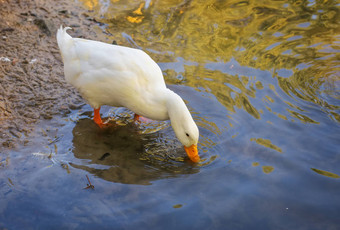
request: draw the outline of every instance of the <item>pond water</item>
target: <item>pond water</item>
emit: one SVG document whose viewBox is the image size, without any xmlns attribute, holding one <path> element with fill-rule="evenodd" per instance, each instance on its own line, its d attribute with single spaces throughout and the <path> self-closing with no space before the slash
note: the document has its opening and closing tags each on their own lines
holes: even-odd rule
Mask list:
<svg viewBox="0 0 340 230">
<path fill-rule="evenodd" d="M 0 160 L 0 214 L 0 228 L 17 229 L 265 229 L 340 229 L 340 131 L 339 4 L 335 1 L 189 1 L 132 1 L 78 0 L 97 20 L 109 38 L 122 45 L 143 49 L 159 64 L 169 87 L 185 100 L 200 130 L 199 152 L 203 161 L 195 165 L 188 160 L 181 145 L 175 137 L 169 122 L 146 121 L 139 125 L 133 122 L 133 113 L 123 108 L 102 107 L 102 115 L 112 120 L 113 126 L 103 130 L 92 122 L 92 110 L 88 104 L 64 117 L 56 117 L 49 121 L 42 121 L 27 143 L 14 151 L 7 151 Z M 84 189 L 88 183 L 86 174 L 95 188 Z"/>
</svg>

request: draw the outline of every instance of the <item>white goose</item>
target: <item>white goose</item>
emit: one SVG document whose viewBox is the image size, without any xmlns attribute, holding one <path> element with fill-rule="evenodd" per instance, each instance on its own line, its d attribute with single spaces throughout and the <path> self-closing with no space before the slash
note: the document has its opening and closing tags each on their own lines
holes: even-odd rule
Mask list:
<svg viewBox="0 0 340 230">
<path fill-rule="evenodd" d="M 64 64 L 64 72 L 66 80 L 75 87 L 94 109 L 94 120 L 100 127 L 104 126 L 99 113 L 100 106 L 105 105 L 120 107 L 125 107 L 137 114 L 137 119 L 140 115 L 148 118 L 158 120 L 166 120 L 170 119 L 173 129 L 178 139 L 184 146 L 186 153 L 193 162 L 199 162 L 200 160 L 197 149 L 197 145 L 199 137 L 199 131 L 191 115 L 181 97 L 166 87 L 161 70 L 157 64 L 142 50 L 136 49 L 89 40 L 77 38 L 73 38 L 66 32 L 70 27 L 63 28 L 62 25 L 57 32 L 57 40 Z"/>
</svg>

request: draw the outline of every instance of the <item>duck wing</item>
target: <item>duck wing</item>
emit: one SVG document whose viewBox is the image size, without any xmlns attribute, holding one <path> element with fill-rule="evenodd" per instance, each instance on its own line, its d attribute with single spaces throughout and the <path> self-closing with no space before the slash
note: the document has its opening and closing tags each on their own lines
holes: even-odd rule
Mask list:
<svg viewBox="0 0 340 230">
<path fill-rule="evenodd" d="M 58 44 L 63 58 L 65 77 L 68 82 L 75 86 L 88 101 L 93 106 L 104 104 L 116 106 L 126 106 L 127 101 L 134 100 L 142 100 L 145 95 L 152 94 L 153 91 L 166 88 L 162 73 L 159 67 L 151 58 L 151 57 L 142 50 L 114 45 L 101 42 L 77 38 L 73 38 L 66 33 L 67 28 L 63 29 L 59 28 L 57 35 Z"/>
</svg>

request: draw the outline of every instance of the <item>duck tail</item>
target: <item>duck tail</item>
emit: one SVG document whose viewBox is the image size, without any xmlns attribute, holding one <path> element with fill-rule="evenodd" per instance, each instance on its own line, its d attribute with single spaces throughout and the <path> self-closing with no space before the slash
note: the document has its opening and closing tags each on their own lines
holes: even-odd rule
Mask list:
<svg viewBox="0 0 340 230">
<path fill-rule="evenodd" d="M 68 45 L 72 39 L 72 38 L 67 32 L 68 29 L 73 29 L 70 27 L 65 27 L 64 29 L 62 25 L 61 25 L 56 34 L 58 46 L 61 52 L 62 56 L 66 52 Z"/>
</svg>

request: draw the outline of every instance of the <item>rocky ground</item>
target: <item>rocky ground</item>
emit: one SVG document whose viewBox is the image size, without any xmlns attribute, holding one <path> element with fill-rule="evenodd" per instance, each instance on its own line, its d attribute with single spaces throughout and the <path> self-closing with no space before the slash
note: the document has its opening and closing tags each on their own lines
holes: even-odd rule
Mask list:
<svg viewBox="0 0 340 230">
<path fill-rule="evenodd" d="M 84 102 L 74 89 L 65 82 L 61 58 L 57 45 L 55 35 L 57 29 L 61 24 L 70 26 L 75 29 L 69 33 L 75 36 L 98 40 L 105 40 L 105 36 L 95 20 L 88 15 L 88 11 L 72 1 L 24 0 L 0 0 L 0 100 L 0 150 L 15 147 L 17 143 L 23 142 L 32 130 L 37 122 L 43 119 L 51 119 L 56 115 L 63 115 L 82 106 Z"/>
</svg>

